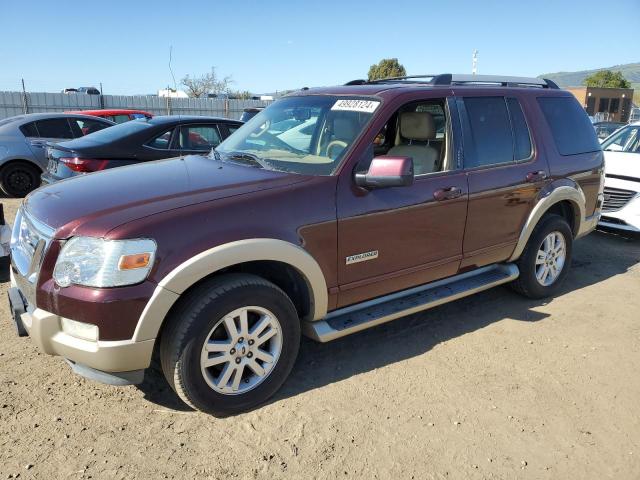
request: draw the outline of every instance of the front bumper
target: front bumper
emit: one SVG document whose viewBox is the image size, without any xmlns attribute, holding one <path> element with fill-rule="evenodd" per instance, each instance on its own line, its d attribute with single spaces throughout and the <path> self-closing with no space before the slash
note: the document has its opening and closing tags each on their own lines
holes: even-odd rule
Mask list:
<svg viewBox="0 0 640 480">
<path fill-rule="evenodd" d="M 622 208 L 614 209 L 604 209 L 598 225 L 606 228 L 626 231 L 640 233 L 640 179 L 636 181 L 607 177 L 605 181 L 605 186 L 614 189 L 624 190 L 628 192 L 636 192 Z"/>
<path fill-rule="evenodd" d="M 39 308 L 31 309 L 25 305 L 19 316 L 19 320 L 26 332 L 44 353 L 60 356 L 76 364 L 81 365 L 100 372 L 106 372 L 115 374 L 142 370 L 148 368 L 151 362 L 155 339 L 139 341 L 129 340 L 107 341 L 91 341 L 75 337 L 62 330 L 62 317 Z M 17 287 L 12 274 L 11 283 L 12 305 L 17 298 L 24 298 Z M 13 304 L 14 310 L 18 306 Z"/>
</svg>

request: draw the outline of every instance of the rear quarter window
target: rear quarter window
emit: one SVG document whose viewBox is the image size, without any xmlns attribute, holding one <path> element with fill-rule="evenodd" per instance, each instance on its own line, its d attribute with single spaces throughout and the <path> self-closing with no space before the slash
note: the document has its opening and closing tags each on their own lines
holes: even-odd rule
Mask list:
<svg viewBox="0 0 640 480">
<path fill-rule="evenodd" d="M 597 151 L 601 149 L 594 130 L 585 111 L 574 97 L 538 97 L 538 102 L 545 118 L 550 128 L 557 148 L 560 154 L 565 156 Z"/>
<path fill-rule="evenodd" d="M 35 122 L 30 122 L 19 127 L 21 131 L 25 137 L 39 137 L 39 135 Z"/>
</svg>

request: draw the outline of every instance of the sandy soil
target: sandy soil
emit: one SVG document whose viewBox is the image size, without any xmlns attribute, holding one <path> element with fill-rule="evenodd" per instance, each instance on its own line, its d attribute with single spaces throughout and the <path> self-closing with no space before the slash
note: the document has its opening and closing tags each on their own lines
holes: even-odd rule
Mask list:
<svg viewBox="0 0 640 480">
<path fill-rule="evenodd" d="M 503 287 L 322 346 L 305 339 L 294 373 L 273 401 L 249 413 L 222 420 L 187 410 L 166 385 L 158 372 L 151 371 L 142 386 L 118 388 L 97 384 L 73 375 L 63 360 L 40 354 L 29 339 L 18 339 L 10 323 L 5 294 L 8 285 L 4 271 L 0 291 L 0 478 L 218 478 L 272 478 L 559 479 L 640 479 L 640 240 L 597 232 L 576 243 L 573 268 L 560 296 L 547 302 L 525 300 Z M 12 222 L 17 201 L 1 199 Z"/>
</svg>

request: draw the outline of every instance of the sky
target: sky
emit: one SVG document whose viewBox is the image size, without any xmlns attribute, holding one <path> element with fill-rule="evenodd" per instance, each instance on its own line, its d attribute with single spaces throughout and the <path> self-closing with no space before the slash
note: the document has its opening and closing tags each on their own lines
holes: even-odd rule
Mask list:
<svg viewBox="0 0 640 480">
<path fill-rule="evenodd" d="M 214 67 L 219 76 L 233 76 L 233 89 L 256 93 L 339 84 L 366 76 L 370 65 L 383 58 L 397 57 L 409 74 L 471 73 L 473 49 L 478 49 L 478 73 L 531 76 L 549 72 L 582 70 L 640 61 L 637 23 L 640 18 L 640 0 L 575 0 L 497 1 L 397 0 L 247 1 L 183 0 L 179 1 L 113 0 L 94 2 L 63 0 L 0 0 L 0 90 L 20 90 L 23 77 L 28 91 L 60 91 L 66 87 L 103 85 L 104 94 L 149 94 L 174 83 L 169 66 L 169 52 L 172 48 L 172 69 L 178 86 L 185 74 L 202 75 Z"/>
</svg>

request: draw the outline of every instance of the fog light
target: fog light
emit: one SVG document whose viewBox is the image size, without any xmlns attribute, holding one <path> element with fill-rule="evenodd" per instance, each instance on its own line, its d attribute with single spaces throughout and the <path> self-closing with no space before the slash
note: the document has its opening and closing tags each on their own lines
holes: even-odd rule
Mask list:
<svg viewBox="0 0 640 480">
<path fill-rule="evenodd" d="M 98 326 L 81 322 L 65 318 L 60 319 L 63 332 L 74 337 L 91 341 L 98 341 Z"/>
</svg>

